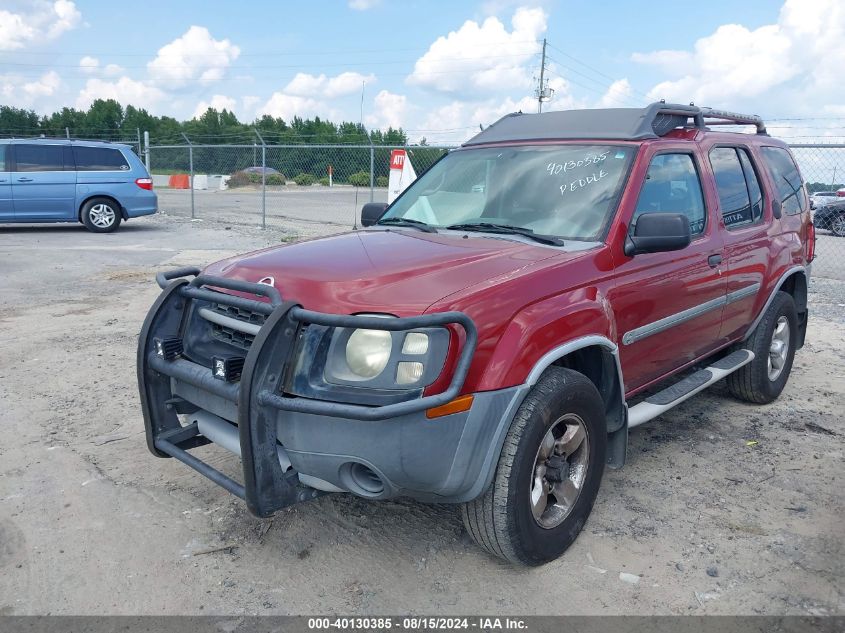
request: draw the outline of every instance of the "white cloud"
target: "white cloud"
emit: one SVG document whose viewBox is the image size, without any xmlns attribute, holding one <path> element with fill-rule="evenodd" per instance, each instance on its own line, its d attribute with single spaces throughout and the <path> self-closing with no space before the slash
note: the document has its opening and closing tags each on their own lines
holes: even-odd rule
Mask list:
<svg viewBox="0 0 845 633">
<path fill-rule="evenodd" d="M 111 77 L 119 75 L 125 70 L 122 67 L 116 64 L 109 64 L 104 67 L 100 67 L 100 62 L 97 58 L 89 56 L 85 56 L 79 60 L 79 67 L 82 72 L 89 74 L 101 73 L 105 76 Z"/>
<path fill-rule="evenodd" d="M 233 113 L 237 104 L 236 99 L 218 94 L 213 96 L 209 102 L 201 101 L 197 106 L 191 118 L 198 118 L 204 114 L 210 107 L 219 112 L 225 109 Z"/>
<path fill-rule="evenodd" d="M 373 112 L 365 117 L 365 124 L 372 129 L 387 129 L 388 127 L 399 128 L 405 126 L 409 104 L 406 96 L 392 93 L 386 90 L 381 90 L 375 97 L 373 101 Z"/>
<path fill-rule="evenodd" d="M 166 80 L 170 88 L 175 88 L 192 80 L 199 80 L 205 83 L 210 83 L 221 79 L 230 65 L 236 60 L 240 53 L 239 47 L 231 43 L 228 39 L 218 40 L 214 39 L 206 27 L 191 26 L 182 36 L 160 48 L 156 57 L 146 65 L 152 77 L 157 81 Z"/>
<path fill-rule="evenodd" d="M 0 75 L 0 99 L 4 104 L 22 108 L 34 108 L 43 112 L 56 105 L 54 98 L 58 93 L 62 85 L 61 77 L 54 71 L 49 71 L 32 81 L 27 81 L 24 77 L 16 75 Z"/>
<path fill-rule="evenodd" d="M 81 15 L 74 3 L 68 0 L 58 0 L 51 2 L 44 0 L 31 0 L 27 4 L 27 8 L 17 12 L 4 9 L 0 9 L 0 50 L 15 50 L 23 48 L 28 45 L 58 38 L 61 34 L 78 26 L 81 22 Z"/>
<path fill-rule="evenodd" d="M 98 69 L 99 65 L 99 59 L 89 56 L 85 56 L 79 60 L 79 66 L 82 71 L 88 74 L 94 73 Z"/>
<path fill-rule="evenodd" d="M 161 103 L 166 96 L 164 92 L 148 82 L 137 81 L 124 76 L 115 81 L 108 81 L 98 78 L 88 79 L 85 86 L 80 92 L 76 101 L 76 107 L 80 109 L 87 109 L 95 99 L 114 99 L 124 105 L 130 104 L 139 108 L 152 109 Z"/>
<path fill-rule="evenodd" d="M 633 96 L 633 90 L 631 85 L 627 78 L 623 78 L 612 83 L 605 94 L 601 97 L 597 104 L 597 107 L 604 108 L 609 108 L 628 107 Z"/>
<path fill-rule="evenodd" d="M 345 72 L 333 77 L 328 77 L 322 73 L 318 76 L 298 72 L 291 81 L 284 87 L 283 92 L 289 95 L 312 98 L 319 96 L 334 98 L 360 92 L 362 84 L 373 83 L 376 79 L 374 74 L 365 75 L 355 72 Z"/>
<path fill-rule="evenodd" d="M 529 64 L 539 50 L 538 38 L 547 28 L 547 15 L 543 9 L 521 7 L 516 10 L 511 20 L 512 30 L 508 31 L 503 23 L 496 17 L 488 17 L 481 24 L 472 20 L 466 21 L 459 29 L 437 39 L 423 56 L 416 61 L 413 72 L 407 79 L 408 83 L 441 92 L 454 93 L 472 90 L 491 92 L 512 88 L 527 88 L 531 80 L 533 69 Z"/>
<path fill-rule="evenodd" d="M 649 97 L 685 103 L 691 100 L 697 103 L 730 109 L 750 108 L 771 112 L 803 113 L 821 110 L 828 104 L 845 103 L 845 88 L 842 81 L 842 70 L 845 66 L 845 5 L 839 0 L 787 0 L 781 8 L 777 22 L 752 30 L 737 24 L 722 25 L 710 35 L 696 41 L 692 51 L 659 51 L 635 54 L 632 60 L 656 65 L 673 77 L 654 86 L 649 93 Z"/>
<path fill-rule="evenodd" d="M 373 8 L 381 3 L 381 0 L 349 0 L 348 5 L 351 8 L 356 10 L 363 11 Z"/>
<path fill-rule="evenodd" d="M 116 64 L 107 64 L 103 69 L 103 74 L 107 76 L 116 76 L 124 72 L 124 68 Z"/>
<path fill-rule="evenodd" d="M 313 98 L 291 95 L 281 92 L 275 92 L 270 98 L 259 110 L 258 115 L 266 114 L 289 121 L 295 117 L 306 118 L 317 116 L 334 120 L 342 118 L 340 112 L 332 108 L 324 102 Z"/>
</svg>

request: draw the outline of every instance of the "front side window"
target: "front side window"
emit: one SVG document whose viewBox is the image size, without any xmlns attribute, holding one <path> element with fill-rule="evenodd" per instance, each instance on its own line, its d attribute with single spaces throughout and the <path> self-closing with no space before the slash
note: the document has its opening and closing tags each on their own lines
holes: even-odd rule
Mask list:
<svg viewBox="0 0 845 633">
<path fill-rule="evenodd" d="M 25 144 L 15 145 L 15 155 L 16 171 L 21 172 L 64 171 L 64 146 L 60 145 L 35 144 L 29 145 Z"/>
<path fill-rule="evenodd" d="M 129 165 L 121 152 L 117 149 L 96 147 L 74 146 L 74 153 L 77 169 L 81 171 L 125 171 L 130 169 Z"/>
<path fill-rule="evenodd" d="M 807 203 L 802 179 L 797 167 L 788 151 L 779 147 L 767 146 L 762 148 L 769 172 L 775 184 L 784 214 L 795 215 L 807 209 Z"/>
<path fill-rule="evenodd" d="M 635 151 L 632 146 L 567 145 L 471 149 L 456 151 L 446 156 L 418 179 L 388 210 L 380 222 L 394 218 L 412 220 L 440 228 L 466 223 L 490 223 L 528 229 L 536 233 L 580 241 L 599 241 L 614 212 Z"/>
<path fill-rule="evenodd" d="M 667 153 L 654 156 L 650 165 L 638 199 L 637 206 L 631 222 L 630 233 L 634 234 L 637 218 L 644 213 L 682 213 L 689 218 L 691 234 L 695 235 L 703 232 L 706 222 L 706 211 L 699 177 L 691 155 Z"/>
<path fill-rule="evenodd" d="M 762 217 L 762 192 L 748 154 L 744 149 L 728 147 L 718 147 L 711 150 L 709 157 L 713 171 L 723 219 L 726 227 L 732 229 L 755 223 Z"/>
</svg>

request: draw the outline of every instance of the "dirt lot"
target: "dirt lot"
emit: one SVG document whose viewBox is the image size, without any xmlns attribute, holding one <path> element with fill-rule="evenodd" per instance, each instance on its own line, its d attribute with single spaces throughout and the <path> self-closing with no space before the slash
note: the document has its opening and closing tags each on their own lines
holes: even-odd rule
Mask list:
<svg viewBox="0 0 845 633">
<path fill-rule="evenodd" d="M 466 537 L 455 508 L 402 501 L 373 504 L 348 495 L 329 496 L 279 512 L 271 521 L 252 518 L 240 502 L 175 460 L 156 460 L 146 450 L 135 384 L 134 347 L 144 314 L 158 292 L 152 274 L 175 265 L 199 264 L 291 237 L 241 226 L 229 229 L 162 216 L 131 223 L 116 234 L 96 237 L 75 226 L 0 228 L 0 406 L 4 434 L 0 447 L 0 614 L 338 613 L 707 614 L 845 614 L 845 493 L 842 488 L 845 441 L 845 282 L 821 279 L 812 281 L 809 343 L 798 355 L 788 389 L 776 403 L 761 408 L 740 404 L 715 390 L 701 395 L 632 434 L 627 467 L 607 473 L 595 510 L 579 540 L 562 559 L 538 570 L 515 569 L 485 555 Z M 235 460 L 207 447 L 205 455 L 223 469 L 234 473 Z"/>
</svg>

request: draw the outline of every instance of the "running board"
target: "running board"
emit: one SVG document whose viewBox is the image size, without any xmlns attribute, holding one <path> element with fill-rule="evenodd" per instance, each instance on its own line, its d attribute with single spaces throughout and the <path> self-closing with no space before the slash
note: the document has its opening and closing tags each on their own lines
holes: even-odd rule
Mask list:
<svg viewBox="0 0 845 633">
<path fill-rule="evenodd" d="M 755 355 L 750 350 L 738 350 L 700 370 L 669 387 L 648 397 L 642 402 L 630 408 L 628 412 L 628 428 L 634 428 L 660 415 L 720 380 L 753 360 Z"/>
</svg>

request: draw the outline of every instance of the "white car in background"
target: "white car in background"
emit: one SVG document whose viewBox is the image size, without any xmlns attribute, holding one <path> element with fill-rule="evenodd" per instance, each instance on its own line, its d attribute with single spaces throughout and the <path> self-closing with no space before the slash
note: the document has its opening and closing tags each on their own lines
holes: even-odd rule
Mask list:
<svg viewBox="0 0 845 633">
<path fill-rule="evenodd" d="M 810 207 L 814 210 L 832 202 L 839 195 L 837 191 L 821 191 L 813 193 L 810 197 Z"/>
</svg>

